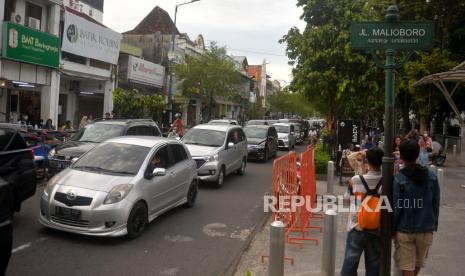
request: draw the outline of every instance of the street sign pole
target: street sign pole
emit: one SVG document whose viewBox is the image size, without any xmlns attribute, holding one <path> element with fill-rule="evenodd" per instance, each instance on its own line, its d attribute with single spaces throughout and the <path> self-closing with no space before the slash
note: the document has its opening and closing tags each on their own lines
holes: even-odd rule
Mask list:
<svg viewBox="0 0 465 276">
<path fill-rule="evenodd" d="M 387 8 L 386 20 L 381 22 L 354 22 L 351 27 L 351 47 L 354 49 L 361 49 L 366 51 L 371 54 L 376 65 L 385 70 L 385 103 L 384 126 L 384 150 L 385 154 L 382 163 L 382 169 L 383 183 L 382 194 L 388 198 L 393 208 L 392 193 L 394 164 L 393 151 L 394 123 L 394 70 L 402 67 L 405 62 L 411 57 L 415 50 L 428 50 L 432 48 L 434 44 L 434 26 L 432 21 L 398 21 L 398 7 L 394 5 Z M 387 210 L 383 209 L 381 217 L 381 237 L 380 276 L 391 276 L 391 242 L 393 227 L 392 218 L 393 214 Z M 379 60 L 376 50 L 385 50 L 386 60 L 384 64 Z M 396 63 L 396 52 L 399 50 L 407 50 L 407 52 L 400 61 Z"/>
</svg>

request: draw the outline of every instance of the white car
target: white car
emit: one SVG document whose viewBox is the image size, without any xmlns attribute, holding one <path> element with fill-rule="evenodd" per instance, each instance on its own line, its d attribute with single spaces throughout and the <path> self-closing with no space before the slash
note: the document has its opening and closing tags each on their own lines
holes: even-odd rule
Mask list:
<svg viewBox="0 0 465 276">
<path fill-rule="evenodd" d="M 278 148 L 282 149 L 283 148 L 290 150 L 294 149 L 296 144 L 296 139 L 294 130 L 294 126 L 293 124 L 285 123 L 277 123 L 273 125 L 277 131 L 278 133 Z"/>
<path fill-rule="evenodd" d="M 41 198 L 39 222 L 49 228 L 80 234 L 96 236 L 121 236 L 126 235 L 130 238 L 136 238 L 142 234 L 148 223 L 161 214 L 175 207 L 183 205 L 190 207 L 194 205 L 196 199 L 198 187 L 196 165 L 185 146 L 181 142 L 171 139 L 155 137 L 127 136 L 112 139 L 98 145 L 86 153 L 68 168 L 56 175 L 48 181 Z"/>
<path fill-rule="evenodd" d="M 225 176 L 235 172 L 239 175 L 243 175 L 246 169 L 248 153 L 246 136 L 242 128 L 238 126 L 225 124 L 219 125 L 206 124 L 204 125 L 198 125 L 188 131 L 184 136 L 182 140 L 189 150 L 193 158 L 197 163 L 197 172 L 201 181 L 210 182 L 214 182 L 218 188 L 223 185 Z"/>
</svg>

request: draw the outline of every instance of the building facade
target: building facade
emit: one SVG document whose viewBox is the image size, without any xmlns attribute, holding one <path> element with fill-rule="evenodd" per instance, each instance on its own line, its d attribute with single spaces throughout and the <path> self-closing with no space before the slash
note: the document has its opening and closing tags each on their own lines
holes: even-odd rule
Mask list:
<svg viewBox="0 0 465 276">
<path fill-rule="evenodd" d="M 59 38 L 60 24 L 60 6 L 58 1 L 46 0 L 36 0 L 32 1 L 20 0 L 0 0 L 0 5 L 2 9 L 0 13 L 0 21 L 2 25 L 1 45 L 2 51 L 0 62 L 0 76 L 1 80 L 0 97 L 0 121 L 16 122 L 22 118 L 32 125 L 38 124 L 40 119 L 45 120 L 49 118 L 56 122 L 59 114 L 58 103 L 58 91 L 60 84 L 59 68 L 60 64 L 60 42 Z"/>
</svg>

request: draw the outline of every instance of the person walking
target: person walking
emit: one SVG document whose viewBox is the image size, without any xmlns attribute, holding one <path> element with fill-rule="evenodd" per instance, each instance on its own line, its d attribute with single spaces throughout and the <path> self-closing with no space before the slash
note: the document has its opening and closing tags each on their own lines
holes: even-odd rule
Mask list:
<svg viewBox="0 0 465 276">
<path fill-rule="evenodd" d="M 356 175 L 351 180 L 352 188 L 352 192 L 355 197 L 355 201 L 352 201 L 350 211 L 348 223 L 348 231 L 343 265 L 341 271 L 341 276 L 356 276 L 361 256 L 364 252 L 365 264 L 365 275 L 370 276 L 375 276 L 379 275 L 380 256 L 380 238 L 377 229 L 367 229 L 359 222 L 359 214 L 362 204 L 367 196 L 372 196 L 372 193 L 380 194 L 381 190 L 381 181 L 382 177 L 381 170 L 382 160 L 384 153 L 380 148 L 374 147 L 366 152 L 366 156 L 368 163 L 368 172 L 363 175 Z"/>
<path fill-rule="evenodd" d="M 395 246 L 395 252 L 394 257 L 396 264 L 402 271 L 402 276 L 414 276 L 418 275 L 421 269 L 425 264 L 425 260 L 433 240 L 433 232 L 437 231 L 438 227 L 440 196 L 440 190 L 437 177 L 434 173 L 426 167 L 416 163 L 416 161 L 420 153 L 420 145 L 415 141 L 404 141 L 400 146 L 400 156 L 406 166 L 395 176 L 393 187 L 394 219 L 395 234 L 394 238 Z"/>
<path fill-rule="evenodd" d="M 420 147 L 420 151 L 419 160 L 421 165 L 423 166 L 427 166 L 429 162 L 429 155 L 432 151 L 432 141 L 427 132 L 425 132 L 421 138 L 419 138 L 418 142 Z"/>
</svg>

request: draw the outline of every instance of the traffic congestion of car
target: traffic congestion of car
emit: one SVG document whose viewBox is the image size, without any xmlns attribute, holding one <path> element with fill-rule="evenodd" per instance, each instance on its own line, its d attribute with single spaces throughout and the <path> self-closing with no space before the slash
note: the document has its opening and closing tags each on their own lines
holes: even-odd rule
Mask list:
<svg viewBox="0 0 465 276">
<path fill-rule="evenodd" d="M 213 183 L 218 188 L 224 185 L 226 177 L 231 174 L 244 175 L 248 160 L 266 161 L 277 156 L 279 149 L 293 150 L 297 141 L 303 141 L 297 123 L 283 122 L 279 123 L 275 120 L 250 120 L 244 128 L 236 120 L 214 120 L 206 124 L 195 126 L 185 133 L 181 140 L 162 138 L 160 130 L 154 121 L 139 119 L 107 119 L 96 121 L 80 129 L 69 139 L 55 145 L 48 155 L 47 168 L 49 179 L 41 195 L 39 215 L 39 222 L 46 227 L 62 231 L 91 236 L 108 236 L 112 237 L 125 236 L 132 239 L 141 236 L 148 224 L 161 214 L 179 206 L 192 207 L 196 201 L 199 183 Z M 24 172 L 13 181 L 24 193 L 24 198 L 31 197 L 35 192 L 35 182 L 33 149 L 24 141 L 25 134 L 20 132 L 20 128 L 10 124 L 1 124 L 0 133 L 3 153 L 0 154 L 6 163 L 13 152 L 25 160 L 18 169 Z"/>
</svg>

